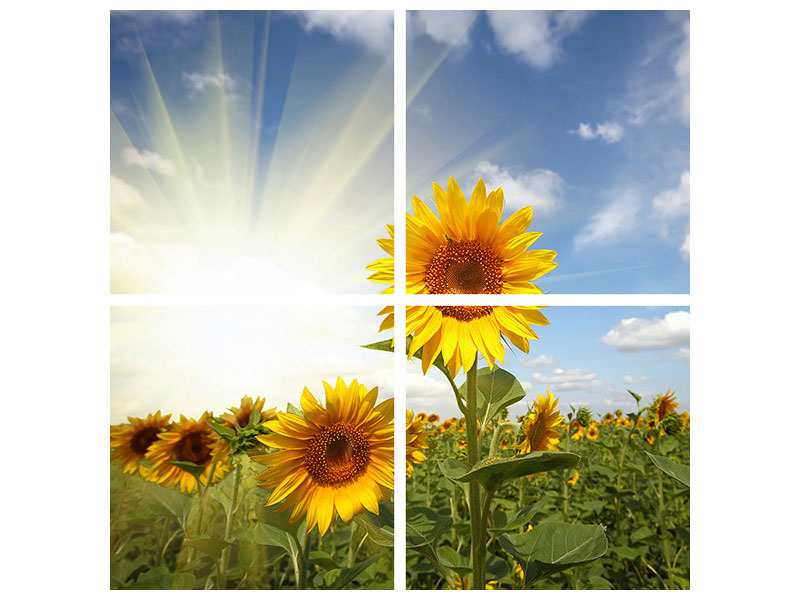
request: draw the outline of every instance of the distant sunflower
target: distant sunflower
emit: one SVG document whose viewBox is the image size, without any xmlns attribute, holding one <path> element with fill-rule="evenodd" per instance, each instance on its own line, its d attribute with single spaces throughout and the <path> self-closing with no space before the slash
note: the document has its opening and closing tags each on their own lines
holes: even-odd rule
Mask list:
<svg viewBox="0 0 800 600">
<path fill-rule="evenodd" d="M 521 428 L 524 438 L 517 446 L 518 452 L 524 454 L 537 451 L 554 451 L 558 449 L 559 439 L 559 433 L 557 427 L 564 419 L 557 408 L 558 400 L 547 389 L 546 396 L 539 395 L 534 404 L 534 412 L 526 419 Z"/>
<path fill-rule="evenodd" d="M 414 470 L 413 463 L 419 464 L 427 459 L 422 450 L 428 448 L 427 439 L 428 434 L 423 431 L 424 420 L 424 413 L 419 413 L 415 418 L 412 410 L 406 409 L 406 471 L 407 477 L 410 477 Z M 423 419 L 419 419 L 419 414 L 423 414 Z"/>
<path fill-rule="evenodd" d="M 680 418 L 684 426 L 685 427 L 689 427 L 690 423 L 690 413 L 687 411 L 685 411 L 680 414 Z"/>
<path fill-rule="evenodd" d="M 647 421 L 646 425 L 647 429 L 656 429 L 657 425 L 657 423 L 656 419 L 652 418 Z"/>
<path fill-rule="evenodd" d="M 431 413 L 427 418 L 427 423 L 432 425 L 433 424 L 437 423 L 440 419 L 440 417 L 434 413 Z"/>
<path fill-rule="evenodd" d="M 300 400 L 304 416 L 279 412 L 276 420 L 269 423 L 272 433 L 258 436 L 260 442 L 279 451 L 252 457 L 258 462 L 269 467 L 257 477 L 260 486 L 272 490 L 266 505 L 270 506 L 284 501 L 279 511 L 294 507 L 289 519 L 291 524 L 306 514 L 306 533 L 318 525 L 320 535 L 325 535 L 337 511 L 345 524 L 365 510 L 378 514 L 380 500 L 388 500 L 393 486 L 393 422 L 394 400 L 388 399 L 377 405 L 378 387 L 369 390 L 355 379 L 348 387 L 340 377 L 333 388 L 323 381 L 326 397 L 324 408 L 306 387 Z"/>
<path fill-rule="evenodd" d="M 645 437 L 646 441 L 651 445 L 653 445 L 655 441 L 655 439 L 653 435 L 651 434 L 647 434 Z"/>
<path fill-rule="evenodd" d="M 576 470 L 572 476 L 567 480 L 567 483 L 574 486 L 578 481 L 580 476 L 579 477 L 579 472 Z"/>
<path fill-rule="evenodd" d="M 581 424 L 576 422 L 572 422 L 572 427 L 573 431 L 571 435 L 571 439 L 576 440 L 582 439 L 584 435 L 585 429 Z"/>
<path fill-rule="evenodd" d="M 445 190 L 434 182 L 433 189 L 438 217 L 417 197 L 413 197 L 414 215 L 407 214 L 406 292 L 414 294 L 542 294 L 541 289 L 529 282 L 555 269 L 556 252 L 551 250 L 527 250 L 541 234 L 527 231 L 532 219 L 532 208 L 526 207 L 514 213 L 501 224 L 504 201 L 502 187 L 486 195 L 485 183 L 479 179 L 468 202 L 455 180 L 451 177 Z M 503 336 L 526 354 L 529 350 L 529 339 L 539 339 L 529 324 L 548 325 L 549 321 L 534 307 L 498 306 L 408 306 L 405 335 L 413 335 L 409 357 L 422 347 L 422 368 L 425 373 L 440 353 L 453 377 L 463 368 L 466 372 L 472 367 L 478 350 L 491 366 L 504 359 Z M 378 259 L 366 268 L 376 272 L 368 278 L 375 282 L 393 284 L 394 258 Z M 394 327 L 393 307 L 386 307 L 378 315 L 386 315 L 380 327 L 380 331 Z M 390 239 L 379 239 L 378 244 L 393 257 L 393 228 L 389 227 Z M 392 293 L 392 286 L 383 293 Z"/>
<path fill-rule="evenodd" d="M 602 421 L 602 424 L 605 425 L 612 423 L 613 423 L 614 419 L 614 415 L 613 414 L 609 412 L 610 413 L 606 413 Z"/>
<path fill-rule="evenodd" d="M 509 446 L 509 442 L 507 438 L 506 440 L 505 438 L 501 440 L 500 444 L 500 448 L 503 450 L 508 450 Z"/>
<path fill-rule="evenodd" d="M 678 402 L 675 401 L 675 394 L 669 389 L 666 394 L 663 394 L 656 397 L 653 407 L 654 407 L 656 418 L 659 423 L 678 406 Z"/>
<path fill-rule="evenodd" d="M 599 430 L 596 424 L 591 424 L 586 432 L 587 439 L 594 440 L 598 439 L 599 435 Z"/>
<path fill-rule="evenodd" d="M 462 438 L 457 441 L 457 448 L 460 450 L 465 450 L 467 445 L 465 439 Z"/>
<path fill-rule="evenodd" d="M 159 434 L 159 439 L 150 446 L 145 458 L 152 464 L 151 473 L 152 481 L 168 487 L 176 486 L 183 492 L 191 493 L 197 489 L 197 481 L 192 474 L 170 463 L 174 461 L 190 462 L 206 468 L 198 479 L 205 486 L 213 464 L 216 458 L 212 483 L 222 478 L 229 469 L 228 446 L 211 428 L 206 421 L 211 415 L 207 411 L 197 420 L 187 418 L 181 414 L 180 422 L 172 425 L 168 431 Z"/>
<path fill-rule="evenodd" d="M 274 419 L 276 414 L 276 409 L 274 408 L 263 410 L 266 399 L 258 397 L 254 402 L 251 397 L 245 395 L 241 400 L 239 407 L 230 407 L 230 412 L 222 414 L 220 417 L 232 429 L 235 425 L 239 428 L 243 428 L 247 426 L 253 413 L 259 413 L 259 423 L 268 421 Z"/>
<path fill-rule="evenodd" d="M 149 414 L 146 418 L 128 417 L 129 423 L 111 427 L 110 435 L 111 461 L 119 461 L 123 473 L 132 474 L 139 472 L 140 476 L 146 479 L 149 478 L 150 468 L 140 463 L 145 459 L 146 452 L 154 442 L 158 440 L 159 433 L 165 432 L 169 425 L 171 415 L 160 416 L 160 410 L 153 414 Z"/>
</svg>

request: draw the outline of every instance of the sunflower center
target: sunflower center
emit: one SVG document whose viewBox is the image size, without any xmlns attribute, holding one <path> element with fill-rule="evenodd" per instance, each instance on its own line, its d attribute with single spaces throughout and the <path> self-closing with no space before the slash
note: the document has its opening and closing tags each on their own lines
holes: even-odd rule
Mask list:
<svg viewBox="0 0 800 600">
<path fill-rule="evenodd" d="M 130 443 L 130 449 L 135 453 L 139 455 L 144 456 L 150 445 L 158 439 L 159 428 L 153 427 L 145 427 L 133 436 Z"/>
<path fill-rule="evenodd" d="M 173 460 L 191 462 L 200 465 L 206 464 L 211 459 L 211 445 L 210 440 L 206 433 L 202 432 L 194 432 L 187 435 L 176 444 L 172 454 Z"/>
<path fill-rule="evenodd" d="M 369 462 L 370 456 L 370 447 L 363 433 L 358 429 L 347 423 L 340 422 L 324 428 L 310 441 L 304 457 L 304 466 L 312 478 L 319 484 L 326 487 L 340 487 L 348 484 L 358 479 L 364 472 Z"/>
<path fill-rule="evenodd" d="M 429 294 L 502 294 L 502 259 L 490 248 L 475 240 L 459 241 L 449 240 L 438 248 L 428 267 L 424 280 Z M 436 307 L 444 315 L 463 321 L 468 321 L 491 314 L 493 307 L 479 306 L 467 307 Z"/>
</svg>

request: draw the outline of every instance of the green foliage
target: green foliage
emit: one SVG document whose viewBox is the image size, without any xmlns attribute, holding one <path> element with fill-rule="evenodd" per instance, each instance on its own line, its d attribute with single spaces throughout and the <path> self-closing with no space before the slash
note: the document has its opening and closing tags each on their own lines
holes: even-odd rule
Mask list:
<svg viewBox="0 0 800 600">
<path fill-rule="evenodd" d="M 519 534 L 504 534 L 499 539 L 500 546 L 515 558 L 523 569 L 525 588 L 530 587 L 536 579 L 568 568 L 572 566 L 594 560 L 605 554 L 608 544 L 602 526 L 548 522 L 535 527 L 532 531 Z"/>
<path fill-rule="evenodd" d="M 645 452 L 655 466 L 668 475 L 688 487 L 690 486 L 689 466 L 678 464 L 663 456 L 657 456 L 647 452 Z"/>
<path fill-rule="evenodd" d="M 487 423 L 503 410 L 525 397 L 526 393 L 517 379 L 510 373 L 499 367 L 490 368 L 485 366 L 477 371 L 477 394 L 476 413 L 481 424 Z M 458 390 L 462 397 L 466 397 L 466 383 Z"/>
</svg>

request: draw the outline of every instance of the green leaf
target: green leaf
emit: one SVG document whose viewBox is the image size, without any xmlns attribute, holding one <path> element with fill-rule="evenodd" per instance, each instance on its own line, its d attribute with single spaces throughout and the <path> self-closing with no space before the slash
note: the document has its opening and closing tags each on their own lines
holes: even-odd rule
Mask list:
<svg viewBox="0 0 800 600">
<path fill-rule="evenodd" d="M 486 459 L 461 476 L 450 478 L 465 483 L 475 480 L 488 490 L 495 490 L 505 481 L 541 472 L 571 468 L 578 464 L 580 457 L 574 454 L 565 452 L 535 452 L 511 458 L 497 457 Z"/>
<path fill-rule="evenodd" d="M 188 516 L 192 501 L 191 497 L 172 488 L 151 485 L 146 487 L 147 493 L 150 497 L 149 507 L 156 512 L 170 515 L 176 518 L 179 523 L 184 523 Z"/>
<path fill-rule="evenodd" d="M 393 533 L 393 525 L 394 521 L 393 510 L 393 503 L 383 501 L 380 505 L 379 515 L 366 511 L 357 516 L 356 520 L 363 525 L 370 540 L 377 545 L 385 547 L 393 547 L 394 538 Z"/>
<path fill-rule="evenodd" d="M 644 451 L 656 467 L 674 479 L 688 487 L 690 487 L 690 470 L 688 466 L 676 463 L 666 457 L 654 455 L 646 451 Z"/>
<path fill-rule="evenodd" d="M 209 555 L 213 557 L 218 557 L 224 548 L 230 544 L 222 539 L 206 536 L 190 539 L 186 539 L 185 544 Z"/>
<path fill-rule="evenodd" d="M 449 458 L 443 461 L 439 461 L 439 467 L 444 476 L 451 481 L 459 481 L 459 477 L 461 477 L 469 471 L 470 469 L 468 464 L 462 461 L 455 459 Z"/>
<path fill-rule="evenodd" d="M 634 560 L 639 557 L 639 552 L 627 546 L 614 546 L 611 550 L 618 556 L 623 559 Z"/>
<path fill-rule="evenodd" d="M 536 579 L 563 570 L 572 566 L 589 562 L 605 554 L 609 546 L 602 526 L 598 525 L 569 524 L 561 522 L 549 522 L 537 525 L 532 531 L 521 534 L 504 534 L 499 539 L 500 546 L 515 558 L 522 566 L 525 578 L 525 588 L 529 587 Z"/>
<path fill-rule="evenodd" d="M 426 507 L 411 507 L 407 509 L 406 522 L 406 543 L 407 547 L 411 548 L 423 546 L 430 546 L 435 549 L 440 543 L 440 536 L 452 526 L 452 518 L 440 514 Z"/>
<path fill-rule="evenodd" d="M 235 432 L 230 428 L 215 421 L 217 420 L 208 419 L 206 422 L 210 427 L 224 439 L 229 442 L 236 436 Z"/>
<path fill-rule="evenodd" d="M 305 418 L 305 416 L 301 409 L 289 402 L 288 404 L 287 402 L 287 413 L 291 414 Z"/>
<path fill-rule="evenodd" d="M 204 472 L 206 468 L 205 466 L 198 465 L 194 463 L 186 461 L 170 461 L 170 465 L 171 464 L 189 473 L 199 480 L 199 478 Z"/>
<path fill-rule="evenodd" d="M 296 558 L 299 552 L 299 547 L 295 538 L 291 533 L 268 524 L 260 523 L 250 530 L 253 542 L 262 545 L 275 547 L 283 549 Z"/>
<path fill-rule="evenodd" d="M 332 589 L 342 589 L 355 579 L 358 575 L 384 555 L 383 553 L 378 553 L 351 568 L 345 569 L 341 571 L 341 575 L 337 579 L 330 587 Z"/>
<path fill-rule="evenodd" d="M 626 390 L 637 402 L 641 402 L 641 396 L 635 393 L 630 390 Z"/>
<path fill-rule="evenodd" d="M 364 348 L 389 352 L 394 352 L 394 348 L 392 344 L 393 340 L 392 339 L 388 339 L 377 342 L 360 346 Z M 432 364 L 443 371 L 446 370 L 441 353 L 439 353 Z M 408 354 L 413 336 L 407 336 L 405 353 Z M 415 352 L 414 357 L 421 360 L 422 358 L 422 349 L 420 349 Z"/>
<path fill-rule="evenodd" d="M 630 538 L 632 543 L 640 541 L 655 535 L 655 532 L 646 526 L 641 526 L 631 533 Z"/>
<path fill-rule="evenodd" d="M 493 368 L 483 367 L 477 371 L 477 394 L 476 413 L 482 425 L 484 425 L 505 408 L 524 398 L 526 394 L 518 380 L 510 373 L 498 367 Z M 466 399 L 466 382 L 458 389 L 462 397 Z"/>
<path fill-rule="evenodd" d="M 485 571 L 487 580 L 500 580 L 508 574 L 510 573 L 511 569 L 508 561 L 492 554 L 487 554 L 486 558 Z"/>
<path fill-rule="evenodd" d="M 454 572 L 461 576 L 468 575 L 472 570 L 469 557 L 459 553 L 455 549 L 450 546 L 439 546 L 437 553 L 441 566 Z"/>
<path fill-rule="evenodd" d="M 524 526 L 529 523 L 534 515 L 541 510 L 546 502 L 543 500 L 527 506 L 521 509 L 509 520 L 503 524 L 499 524 L 489 528 L 489 532 L 493 535 L 504 532 L 512 531 Z"/>
</svg>

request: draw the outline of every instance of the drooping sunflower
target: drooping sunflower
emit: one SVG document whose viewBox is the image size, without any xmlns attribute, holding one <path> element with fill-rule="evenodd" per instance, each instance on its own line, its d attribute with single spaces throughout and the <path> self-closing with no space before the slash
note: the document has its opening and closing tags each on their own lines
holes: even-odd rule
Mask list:
<svg viewBox="0 0 800 600">
<path fill-rule="evenodd" d="M 241 399 L 240 407 L 231 407 L 228 412 L 221 415 L 220 418 L 225 421 L 228 426 L 232 428 L 236 427 L 243 428 L 249 424 L 252 413 L 259 413 L 259 423 L 275 419 L 276 409 L 272 408 L 264 410 L 265 398 L 258 397 L 255 401 L 250 397 L 246 395 Z"/>
<path fill-rule="evenodd" d="M 558 450 L 560 434 L 557 427 L 565 420 L 557 409 L 558 401 L 548 389 L 545 396 L 539 394 L 534 404 L 534 412 L 526 419 L 521 428 L 524 438 L 517 446 L 518 453 L 525 454 L 537 451 L 553 451 Z"/>
<path fill-rule="evenodd" d="M 389 500 L 393 486 L 393 421 L 394 399 L 390 398 L 376 405 L 378 387 L 369 390 L 355 379 L 349 386 L 339 377 L 334 387 L 323 381 L 326 396 L 324 408 L 306 387 L 300 399 L 303 416 L 279 412 L 275 421 L 271 421 L 269 427 L 272 433 L 258 436 L 260 442 L 279 451 L 252 457 L 269 468 L 256 477 L 261 487 L 272 490 L 266 505 L 271 506 L 283 502 L 279 510 L 293 509 L 289 519 L 292 524 L 306 514 L 306 532 L 310 532 L 317 524 L 321 536 L 327 532 L 337 512 L 346 524 L 365 510 L 378 514 L 380 500 Z"/>
<path fill-rule="evenodd" d="M 654 402 L 653 407 L 656 418 L 659 423 L 678 406 L 678 402 L 675 401 L 675 393 L 668 389 L 667 393 L 657 396 Z"/>
<path fill-rule="evenodd" d="M 144 419 L 135 417 L 128 417 L 129 423 L 111 427 L 110 433 L 111 461 L 118 461 L 123 473 L 130 474 L 139 473 L 141 477 L 148 479 L 150 475 L 150 468 L 141 463 L 151 445 L 157 440 L 160 433 L 167 431 L 171 416 L 170 414 L 161 417 L 160 410 L 153 414 L 149 414 Z"/>
<path fill-rule="evenodd" d="M 456 181 L 451 177 L 445 190 L 434 182 L 433 189 L 438 217 L 417 197 L 413 197 L 414 215 L 407 214 L 406 292 L 416 294 L 542 294 L 541 290 L 530 282 L 554 269 L 556 252 L 551 250 L 527 250 L 542 234 L 527 231 L 532 219 L 532 209 L 528 207 L 519 210 L 501 223 L 504 201 L 502 187 L 486 195 L 485 183 L 479 178 L 468 203 Z M 425 374 L 440 353 L 453 377 L 463 368 L 466 372 L 473 366 L 477 350 L 491 366 L 504 359 L 503 337 L 525 353 L 529 351 L 529 339 L 538 339 L 530 325 L 549 325 L 548 321 L 536 307 L 500 306 L 409 306 L 407 310 L 406 335 L 413 335 L 409 358 L 422 347 L 422 367 Z M 394 258 L 378 259 L 366 268 L 376 271 L 368 279 L 381 283 L 392 283 L 394 276 Z M 393 307 L 386 307 L 378 315 L 385 315 L 379 331 L 394 327 Z M 393 228 L 389 227 L 390 239 L 378 239 L 379 245 L 393 256 Z M 384 292 L 391 293 L 392 286 Z"/>
<path fill-rule="evenodd" d="M 197 479 L 190 473 L 171 463 L 177 461 L 193 463 L 206 468 L 199 478 L 201 484 L 205 485 L 213 467 L 212 483 L 222 479 L 231 466 L 228 454 L 229 446 L 206 424 L 212 413 L 206 412 L 197 421 L 181 415 L 179 423 L 174 423 L 169 430 L 158 435 L 159 439 L 152 444 L 145 457 L 151 464 L 151 480 L 167 487 L 176 486 L 181 492 L 192 493 L 197 489 Z"/>
<path fill-rule="evenodd" d="M 406 409 L 406 471 L 407 477 L 410 477 L 414 470 L 413 463 L 419 464 L 426 460 L 426 455 L 421 451 L 428 448 L 427 440 L 428 434 L 423 431 L 425 420 L 419 418 L 420 412 L 415 418 L 413 410 Z"/>
</svg>

